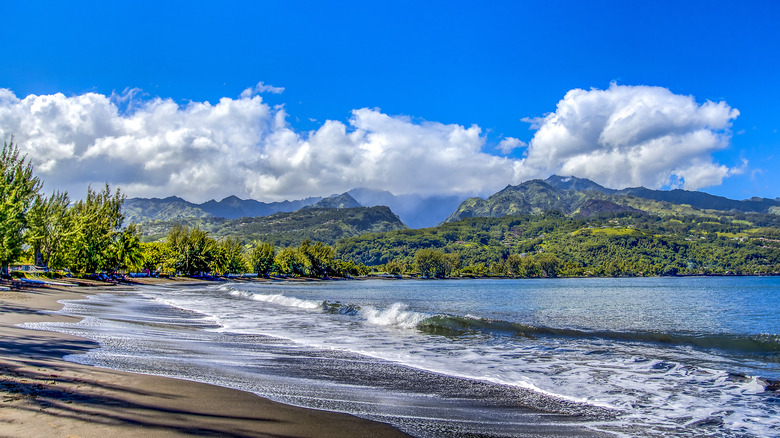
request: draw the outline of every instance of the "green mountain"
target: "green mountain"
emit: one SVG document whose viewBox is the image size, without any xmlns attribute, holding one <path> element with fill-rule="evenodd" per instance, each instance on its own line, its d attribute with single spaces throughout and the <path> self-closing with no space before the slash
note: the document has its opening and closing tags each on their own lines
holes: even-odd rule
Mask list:
<svg viewBox="0 0 780 438">
<path fill-rule="evenodd" d="M 677 190 L 666 191 L 641 188 L 630 188 L 619 190 L 606 188 L 586 179 L 553 175 L 546 180 L 531 180 L 515 186 L 509 186 L 485 199 L 479 198 L 470 198 L 465 201 L 447 218 L 446 223 L 472 217 L 500 217 L 508 215 L 537 214 L 547 211 L 559 211 L 567 215 L 578 215 L 589 216 L 594 214 L 625 211 L 641 211 L 659 214 L 672 213 L 705 214 L 709 211 L 727 211 L 747 213 L 772 213 L 780 210 L 780 201 L 762 198 L 739 201 L 695 191 Z"/>
<path fill-rule="evenodd" d="M 361 207 L 361 204 L 357 201 L 348 193 L 344 193 L 340 195 L 333 195 L 321 200 L 313 205 L 306 208 L 335 208 L 339 209 L 348 208 L 354 208 Z"/>
<path fill-rule="evenodd" d="M 201 228 L 217 239 L 225 237 L 237 237 L 246 243 L 257 240 L 273 243 L 282 246 L 297 245 L 307 239 L 333 244 L 342 239 L 369 233 L 377 233 L 407 228 L 388 207 L 378 206 L 376 207 L 330 208 L 305 208 L 292 212 L 282 212 L 262 217 L 231 219 L 208 217 L 166 221 L 148 221 L 140 224 L 144 241 L 152 241 L 164 238 L 175 223 Z"/>
<path fill-rule="evenodd" d="M 127 224 L 132 222 L 139 223 L 150 220 L 175 220 L 187 218 L 203 218 L 213 216 L 196 204 L 191 203 L 180 198 L 173 196 L 164 199 L 156 198 L 133 198 L 126 200 L 123 206 L 123 211 Z"/>
<path fill-rule="evenodd" d="M 219 201 L 211 200 L 201 204 L 195 204 L 174 196 L 162 199 L 158 198 L 133 198 L 126 200 L 123 206 L 126 222 L 140 223 L 152 220 L 165 221 L 184 219 L 211 217 L 233 219 L 244 217 L 266 216 L 279 212 L 291 212 L 316 203 L 323 198 L 313 197 L 300 200 L 266 203 L 253 200 L 243 200 L 235 196 L 231 196 Z"/>
<path fill-rule="evenodd" d="M 318 202 L 322 198 L 314 197 L 293 201 L 287 201 L 267 203 L 249 199 L 245 200 L 239 198 L 235 196 L 230 196 L 218 202 L 214 200 L 209 201 L 199 205 L 200 208 L 214 216 L 231 219 L 236 219 L 242 217 L 250 217 L 265 216 L 280 212 L 291 212 Z"/>
<path fill-rule="evenodd" d="M 563 215 L 558 210 L 540 214 L 508 215 L 500 217 L 471 217 L 427 229 L 403 230 L 357 236 L 340 241 L 336 247 L 337 255 L 343 260 L 370 265 L 383 265 L 378 269 L 396 273 L 415 273 L 421 249 L 439 253 L 439 263 L 446 275 L 462 276 L 503 275 L 526 277 L 581 276 L 619 276 L 780 274 L 780 216 L 772 214 L 725 212 L 708 216 L 671 213 L 665 217 L 650 213 L 604 212 L 587 217 L 583 215 Z M 586 200 L 581 209 L 593 202 Z"/>
<path fill-rule="evenodd" d="M 400 217 L 403 223 L 413 228 L 421 228 L 433 226 L 444 221 L 451 212 L 464 200 L 466 196 L 436 196 L 404 195 L 396 196 L 389 192 L 362 188 L 351 190 L 345 194 L 332 196 L 328 198 L 314 197 L 298 200 L 267 203 L 249 199 L 244 200 L 232 195 L 220 201 L 212 200 L 199 204 L 189 202 L 177 197 L 160 198 L 133 198 L 126 200 L 123 207 L 127 222 L 141 223 L 152 220 L 161 221 L 209 217 L 233 219 L 244 217 L 266 216 L 279 212 L 291 212 L 309 206 L 320 208 L 343 208 L 387 206 Z"/>
<path fill-rule="evenodd" d="M 474 197 L 466 200 L 445 221 L 450 222 L 472 217 L 500 217 L 508 215 L 539 214 L 545 211 L 557 210 L 569 214 L 574 213 L 578 207 L 587 201 L 601 194 L 594 191 L 585 192 L 574 190 L 559 189 L 542 180 L 531 180 L 516 186 L 509 186 L 485 199 Z"/>
</svg>

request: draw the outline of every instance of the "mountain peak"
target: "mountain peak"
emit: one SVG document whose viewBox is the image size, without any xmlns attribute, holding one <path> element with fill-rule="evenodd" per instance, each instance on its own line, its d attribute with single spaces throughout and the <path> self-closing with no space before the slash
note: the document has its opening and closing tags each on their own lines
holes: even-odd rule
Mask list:
<svg viewBox="0 0 780 438">
<path fill-rule="evenodd" d="M 615 190 L 604 187 L 586 178 L 580 178 L 573 176 L 566 176 L 552 175 L 545 180 L 551 186 L 564 190 L 575 191 L 586 191 L 590 190 L 605 193 L 614 193 Z"/>
<path fill-rule="evenodd" d="M 684 205 L 690 208 L 707 210 L 734 211 L 748 213 L 774 213 L 780 210 L 780 203 L 774 200 L 761 198 L 739 201 L 712 195 L 702 192 L 677 189 L 673 190 L 653 190 L 641 187 L 618 190 L 606 188 L 588 179 L 553 175 L 545 180 L 529 180 L 515 186 L 511 185 L 485 199 L 475 198 L 464 201 L 453 214 L 448 217 L 447 222 L 472 217 L 498 217 L 507 215 L 534 214 L 555 210 L 568 215 L 580 214 L 584 216 L 603 213 L 636 213 L 640 211 L 658 212 L 671 209 L 670 205 Z"/>
<path fill-rule="evenodd" d="M 322 200 L 311 206 L 311 208 L 350 208 L 361 207 L 361 204 L 356 201 L 349 193 L 346 192 L 340 195 L 333 195 Z"/>
</svg>

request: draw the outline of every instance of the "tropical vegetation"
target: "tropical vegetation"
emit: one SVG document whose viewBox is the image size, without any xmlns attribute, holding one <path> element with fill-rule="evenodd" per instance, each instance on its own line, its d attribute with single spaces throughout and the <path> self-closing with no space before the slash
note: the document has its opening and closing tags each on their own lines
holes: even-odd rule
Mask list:
<svg viewBox="0 0 780 438">
<path fill-rule="evenodd" d="M 557 211 L 550 211 L 540 214 L 510 215 L 497 218 L 485 217 L 466 218 L 437 227 L 417 230 L 401 230 L 377 234 L 367 234 L 342 240 L 336 247 L 338 257 L 357 263 L 363 263 L 390 274 L 417 273 L 431 277 L 491 275 L 525 277 L 588 276 L 623 276 L 773 274 L 780 273 L 780 216 L 768 214 L 721 213 L 717 215 L 661 215 L 642 212 L 603 213 L 589 217 L 567 216 Z"/>
<path fill-rule="evenodd" d="M 618 194 L 586 180 L 551 178 L 546 181 L 536 180 L 507 188 L 485 200 L 478 198 L 467 199 L 443 225 L 422 229 L 407 229 L 388 207 L 357 207 L 345 196 L 327 201 L 346 208 L 321 208 L 325 204 L 254 218 L 227 219 L 207 217 L 125 224 L 124 195 L 106 185 L 101 191 L 89 187 L 85 198 L 72 203 L 67 193 L 55 192 L 47 197 L 41 193 L 42 182 L 35 176 L 31 165 L 12 142 L 4 144 L 0 157 L 0 262 L 5 276 L 12 262 L 27 262 L 47 270 L 85 276 L 100 273 L 144 272 L 171 275 L 230 275 L 253 273 L 260 277 L 281 276 L 333 277 L 366 275 L 371 272 L 393 275 L 412 275 L 432 278 L 496 276 L 519 277 L 710 275 L 780 274 L 780 215 L 772 214 L 775 200 L 736 204 L 682 192 L 671 195 L 704 204 L 712 201 L 741 208 L 723 212 L 649 198 L 662 196 L 655 192 L 638 197 L 639 188 Z"/>
</svg>

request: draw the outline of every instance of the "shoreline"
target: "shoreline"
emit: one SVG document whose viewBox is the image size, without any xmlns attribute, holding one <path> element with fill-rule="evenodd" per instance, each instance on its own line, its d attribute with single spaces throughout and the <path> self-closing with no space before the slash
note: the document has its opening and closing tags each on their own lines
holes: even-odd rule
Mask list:
<svg viewBox="0 0 780 438">
<path fill-rule="evenodd" d="M 1 436 L 28 437 L 46 436 L 59 437 L 135 437 L 141 432 L 152 437 L 190 436 L 194 435 L 244 437 L 267 436 L 324 437 L 357 437 L 361 436 L 398 437 L 408 436 L 389 425 L 359 418 L 348 414 L 301 408 L 271 401 L 248 392 L 184 380 L 118 371 L 68 362 L 63 359 L 64 355 L 81 353 L 100 346 L 93 341 L 59 333 L 21 328 L 16 325 L 31 322 L 79 321 L 79 318 L 40 312 L 61 310 L 60 300 L 82 299 L 86 295 L 125 290 L 137 285 L 93 287 L 24 287 L 13 290 L 0 290 L 0 407 Z"/>
</svg>

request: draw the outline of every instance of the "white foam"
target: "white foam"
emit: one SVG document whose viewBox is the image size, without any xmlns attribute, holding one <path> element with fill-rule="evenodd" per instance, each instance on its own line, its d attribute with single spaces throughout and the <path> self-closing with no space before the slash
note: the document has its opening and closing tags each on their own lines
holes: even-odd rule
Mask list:
<svg viewBox="0 0 780 438">
<path fill-rule="evenodd" d="M 541 338 L 537 339 L 511 338 L 494 343 L 425 335 L 412 329 L 431 314 L 411 310 L 406 303 L 376 300 L 368 294 L 355 299 L 333 294 L 315 293 L 316 289 L 294 292 L 284 287 L 241 290 L 224 285 L 209 290 L 220 290 L 223 294 L 202 293 L 199 297 L 189 292 L 167 297 L 164 301 L 177 307 L 218 315 L 226 331 L 263 334 L 289 339 L 303 345 L 348 351 L 403 364 L 420 369 L 525 388 L 563 399 L 622 410 L 626 413 L 621 422 L 628 424 L 677 428 L 713 417 L 721 418 L 729 430 L 763 437 L 778 431 L 776 420 L 764 412 L 761 381 L 749 377 L 735 382 L 725 370 L 733 369 L 731 363 L 714 353 L 698 352 L 689 347 L 656 347 L 652 345 L 585 339 Z M 359 305 L 357 312 L 346 314 L 310 311 L 323 308 L 322 301 L 337 298 Z M 470 310 L 464 317 L 481 320 L 478 312 Z M 273 304 L 259 306 L 251 301 Z M 317 300 L 304 298 L 319 296 Z"/>
<path fill-rule="evenodd" d="M 385 310 L 378 309 L 371 306 L 364 306 L 357 314 L 364 318 L 369 324 L 404 328 L 408 329 L 415 328 L 421 322 L 429 316 L 423 313 L 411 311 L 407 310 L 409 305 L 402 303 L 395 303 Z"/>
<path fill-rule="evenodd" d="M 323 307 L 321 303 L 316 301 L 301 299 L 280 294 L 269 294 L 253 293 L 237 290 L 230 291 L 230 295 L 238 297 L 247 298 L 256 301 L 267 302 L 289 307 L 296 307 L 306 309 L 314 309 Z"/>
</svg>

